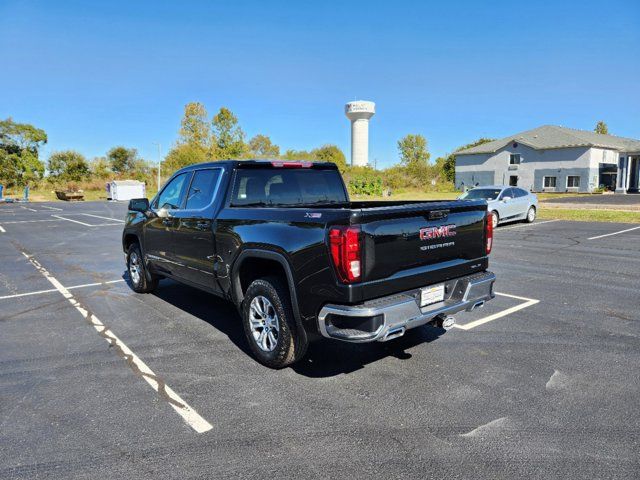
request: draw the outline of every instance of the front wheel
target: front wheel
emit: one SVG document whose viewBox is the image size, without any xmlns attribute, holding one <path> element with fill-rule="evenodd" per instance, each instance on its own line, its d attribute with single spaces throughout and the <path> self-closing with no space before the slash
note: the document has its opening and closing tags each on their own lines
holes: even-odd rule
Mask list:
<svg viewBox="0 0 640 480">
<path fill-rule="evenodd" d="M 277 369 L 286 367 L 301 359 L 307 351 L 307 340 L 298 330 L 293 313 L 289 291 L 285 284 L 277 276 L 254 280 L 248 288 L 242 306 L 242 318 L 245 334 L 250 347 L 256 359 L 266 366 Z"/>
<path fill-rule="evenodd" d="M 536 217 L 536 208 L 533 206 L 531 206 L 528 210 L 526 218 L 526 222 L 529 223 L 535 222 L 534 221 Z"/>
<path fill-rule="evenodd" d="M 127 252 L 127 266 L 133 290 L 138 293 L 149 293 L 156 289 L 159 279 L 157 276 L 148 271 L 144 263 L 140 248 L 137 243 L 133 243 L 129 248 Z"/>
</svg>

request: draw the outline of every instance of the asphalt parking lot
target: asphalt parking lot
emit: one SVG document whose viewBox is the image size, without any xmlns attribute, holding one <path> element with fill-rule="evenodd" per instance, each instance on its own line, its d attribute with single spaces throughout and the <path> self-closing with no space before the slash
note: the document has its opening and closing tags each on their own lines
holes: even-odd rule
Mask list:
<svg viewBox="0 0 640 480">
<path fill-rule="evenodd" d="M 481 310 L 457 316 L 458 327 L 446 333 L 428 326 L 392 342 L 364 345 L 324 342 L 313 345 L 305 361 L 284 371 L 269 370 L 251 359 L 234 307 L 208 294 L 165 280 L 153 295 L 135 295 L 128 286 L 119 238 L 126 205 L 102 202 L 0 205 L 0 479 L 87 478 L 361 478 L 365 477 L 410 478 L 637 478 L 640 470 L 640 231 L 638 225 L 557 221 L 507 225 L 497 229 L 490 267 L 498 275 L 497 298 Z"/>
</svg>

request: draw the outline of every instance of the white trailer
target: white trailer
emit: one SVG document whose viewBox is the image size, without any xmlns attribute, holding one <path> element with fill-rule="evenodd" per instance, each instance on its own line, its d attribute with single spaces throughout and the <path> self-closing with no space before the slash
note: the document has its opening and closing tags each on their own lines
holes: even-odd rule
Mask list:
<svg viewBox="0 0 640 480">
<path fill-rule="evenodd" d="M 108 200 L 121 201 L 127 201 L 136 198 L 144 198 L 146 195 L 145 183 L 133 180 L 114 180 L 106 184 L 107 196 Z"/>
</svg>

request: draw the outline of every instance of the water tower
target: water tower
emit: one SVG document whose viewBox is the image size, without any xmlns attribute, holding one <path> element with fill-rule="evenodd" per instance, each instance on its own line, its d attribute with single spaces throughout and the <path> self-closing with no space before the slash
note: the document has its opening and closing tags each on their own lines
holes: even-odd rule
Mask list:
<svg viewBox="0 0 640 480">
<path fill-rule="evenodd" d="M 368 162 L 368 136 L 369 120 L 375 113 L 375 103 L 370 101 L 354 101 L 345 104 L 345 113 L 351 122 L 351 132 L 352 136 L 351 143 L 351 166 L 367 166 Z"/>
</svg>

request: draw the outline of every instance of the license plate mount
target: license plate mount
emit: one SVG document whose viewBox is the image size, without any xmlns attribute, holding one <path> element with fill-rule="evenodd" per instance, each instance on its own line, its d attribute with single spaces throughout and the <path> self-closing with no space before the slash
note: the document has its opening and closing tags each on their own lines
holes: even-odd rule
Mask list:
<svg viewBox="0 0 640 480">
<path fill-rule="evenodd" d="M 425 307 L 425 306 L 440 302 L 444 300 L 445 286 L 443 283 L 438 285 L 430 286 L 421 288 L 420 293 L 420 307 Z"/>
</svg>

